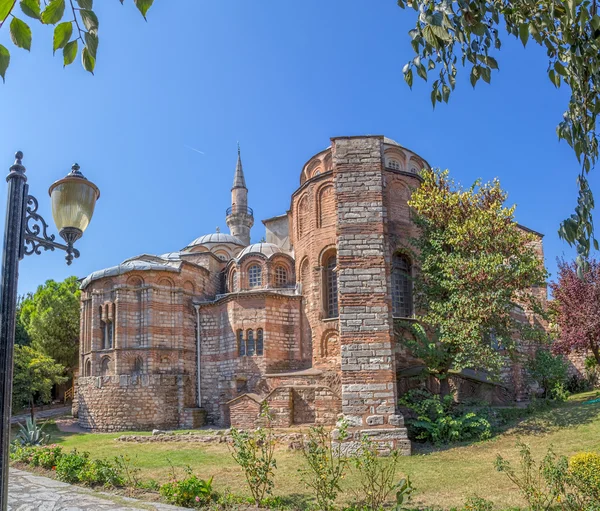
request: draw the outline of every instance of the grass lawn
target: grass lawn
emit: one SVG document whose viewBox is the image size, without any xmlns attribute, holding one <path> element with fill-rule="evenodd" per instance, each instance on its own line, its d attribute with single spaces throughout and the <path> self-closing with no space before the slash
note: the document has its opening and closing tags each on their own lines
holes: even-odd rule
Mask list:
<svg viewBox="0 0 600 511">
<path fill-rule="evenodd" d="M 530 444 L 536 459 L 540 459 L 551 445 L 558 454 L 570 455 L 580 451 L 600 451 L 600 403 L 582 404 L 587 400 L 600 396 L 598 391 L 574 396 L 557 408 L 535 414 L 519 422 L 503 433 L 487 441 L 435 449 L 416 446 L 414 455 L 401 460 L 399 473 L 409 474 L 417 491 L 411 503 L 416 507 L 429 506 L 444 509 L 463 505 L 466 497 L 473 494 L 493 500 L 499 509 L 525 505 L 505 476 L 496 472 L 492 463 L 498 453 L 511 460 L 517 461 L 515 442 L 520 438 Z M 216 489 L 229 488 L 236 493 L 247 493 L 243 475 L 232 459 L 225 444 L 208 445 L 191 443 L 148 443 L 140 444 L 114 441 L 120 434 L 71 434 L 52 429 L 52 440 L 67 449 L 89 451 L 93 457 L 111 457 L 121 454 L 130 456 L 141 470 L 142 478 L 166 482 L 170 474 L 170 462 L 183 476 L 183 468 L 188 464 L 198 476 L 205 478 L 213 476 Z M 303 462 L 302 455 L 282 447 L 276 453 L 277 464 L 275 494 L 285 496 L 295 495 L 300 500 L 310 499 L 309 493 L 301 483 L 298 471 Z M 340 501 L 350 503 L 353 499 L 353 477 L 351 473 L 344 482 L 345 491 Z"/>
</svg>

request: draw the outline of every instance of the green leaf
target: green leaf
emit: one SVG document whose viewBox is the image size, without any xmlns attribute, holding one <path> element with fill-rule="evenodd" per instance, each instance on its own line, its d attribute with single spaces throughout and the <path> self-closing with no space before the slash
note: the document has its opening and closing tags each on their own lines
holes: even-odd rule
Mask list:
<svg viewBox="0 0 600 511">
<path fill-rule="evenodd" d="M 7 48 L 6 48 L 2 45 L 0 45 L 0 75 L 2 78 L 4 83 L 5 77 L 5 73 L 9 65 L 10 61 L 10 54 Z"/>
<path fill-rule="evenodd" d="M 84 25 L 88 31 L 97 31 L 99 24 L 98 19 L 95 13 L 90 10 L 85 10 L 83 9 L 79 11 Z"/>
<path fill-rule="evenodd" d="M 85 32 L 85 38 L 86 46 L 90 53 L 93 58 L 96 59 L 97 50 L 98 46 L 98 41 L 99 43 L 98 37 L 95 33 L 91 32 Z"/>
<path fill-rule="evenodd" d="M 556 72 L 563 76 L 567 76 L 567 72 L 566 69 L 562 63 L 558 61 L 556 61 L 554 65 Z"/>
<path fill-rule="evenodd" d="M 78 48 L 78 41 L 74 40 L 66 44 L 63 50 L 63 56 L 64 66 L 70 65 L 74 60 L 77 54 Z"/>
<path fill-rule="evenodd" d="M 91 54 L 87 47 L 85 47 L 82 52 L 82 64 L 85 70 L 93 74 L 93 73 L 95 66 L 95 60 L 93 56 Z"/>
<path fill-rule="evenodd" d="M 481 69 L 481 75 L 483 79 L 486 83 L 490 83 L 491 79 L 491 71 L 489 67 L 484 67 L 482 68 Z"/>
<path fill-rule="evenodd" d="M 31 47 L 32 34 L 29 26 L 23 21 L 15 17 L 14 17 L 10 24 L 10 35 L 11 39 L 16 46 L 25 49 L 29 51 Z"/>
<path fill-rule="evenodd" d="M 597 239 L 594 239 L 593 242 L 594 247 L 596 251 L 600 250 L 599 244 Z"/>
<path fill-rule="evenodd" d="M 93 0 L 75 0 L 78 2 L 77 3 L 81 9 L 92 9 L 93 7 Z"/>
<path fill-rule="evenodd" d="M 41 14 L 41 19 L 44 24 L 55 24 L 59 22 L 62 18 L 64 13 L 65 7 L 65 0 L 51 0 L 50 2 Z"/>
<path fill-rule="evenodd" d="M 154 0 L 134 0 L 134 2 L 140 12 L 145 19 L 146 19 L 146 14 L 149 9 L 152 5 Z"/>
<path fill-rule="evenodd" d="M 12 10 L 16 1 L 17 0 L 0 0 L 0 26 L 6 19 Z"/>
<path fill-rule="evenodd" d="M 470 82 L 473 88 L 476 84 L 480 76 L 479 70 L 479 66 L 473 66 L 472 70 L 471 68 L 470 81 Z"/>
<path fill-rule="evenodd" d="M 529 29 L 528 24 L 524 23 L 521 23 L 519 27 L 519 36 L 524 47 L 526 46 L 529 36 Z"/>
<path fill-rule="evenodd" d="M 62 48 L 68 43 L 71 37 L 73 31 L 72 22 L 64 22 L 57 25 L 54 31 L 53 44 L 53 51 L 55 52 L 57 49 Z"/>
<path fill-rule="evenodd" d="M 409 87 L 412 88 L 413 80 L 413 74 L 412 69 L 410 69 L 404 74 L 404 78 Z"/>
<path fill-rule="evenodd" d="M 41 15 L 41 9 L 39 0 L 21 0 L 20 5 L 22 12 L 26 15 L 32 18 L 39 20 Z"/>
<path fill-rule="evenodd" d="M 498 69 L 498 64 L 495 58 L 487 56 L 485 61 L 490 68 L 493 69 Z"/>
</svg>

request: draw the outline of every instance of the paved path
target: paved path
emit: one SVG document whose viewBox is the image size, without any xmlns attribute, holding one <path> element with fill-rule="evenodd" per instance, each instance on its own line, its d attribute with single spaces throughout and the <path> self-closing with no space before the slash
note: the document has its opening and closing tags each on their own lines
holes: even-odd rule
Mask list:
<svg viewBox="0 0 600 511">
<path fill-rule="evenodd" d="M 71 413 L 71 405 L 62 407 L 46 409 L 46 410 L 35 411 L 35 418 L 38 419 L 48 418 L 67 414 Z M 11 424 L 24 423 L 28 417 L 30 419 L 30 413 L 23 413 L 25 414 L 15 415 L 11 417 Z"/>
<path fill-rule="evenodd" d="M 110 511 L 114 510 L 131 511 L 147 510 L 152 511 L 179 511 L 185 508 L 156 503 L 145 502 L 71 485 L 48 478 L 11 468 L 9 473 L 8 511 Z"/>
</svg>

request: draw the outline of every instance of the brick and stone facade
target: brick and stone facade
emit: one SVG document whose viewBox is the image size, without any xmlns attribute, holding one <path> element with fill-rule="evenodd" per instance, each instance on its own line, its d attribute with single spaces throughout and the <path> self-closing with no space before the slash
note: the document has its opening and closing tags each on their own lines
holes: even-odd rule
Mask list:
<svg viewBox="0 0 600 511">
<path fill-rule="evenodd" d="M 415 153 L 382 136 L 335 137 L 328 148 L 312 157 L 302 168 L 299 188 L 292 194 L 289 212 L 264 221 L 267 242 L 250 244 L 250 233 L 254 220 L 239 154 L 232 191 L 232 205 L 225 216 L 231 234 L 216 233 L 199 237 L 180 251 L 157 256 L 141 255 L 112 268 L 93 273 L 82 282 L 81 317 L 81 355 L 76 406 L 82 427 L 107 430 L 195 427 L 205 422 L 222 426 L 254 427 L 261 423 L 260 411 L 266 403 L 278 427 L 306 424 L 333 425 L 342 414 L 351 427 L 349 449 L 362 434 L 368 434 L 387 448 L 411 449 L 397 404 L 399 393 L 411 387 L 407 372 L 420 365 L 399 341 L 394 329 L 396 321 L 413 317 L 411 280 L 415 271 L 409 256 L 409 239 L 416 234 L 407 202 L 420 181 L 417 172 L 428 164 Z M 524 399 L 529 387 L 521 362 L 507 361 L 502 386 L 465 375 L 456 375 L 452 382 L 462 396 L 485 395 L 491 400 Z M 539 298 L 545 300 L 546 288 L 538 288 Z M 541 236 L 536 248 L 543 259 Z M 520 347 L 525 358 L 529 348 Z M 524 312 L 524 320 L 534 320 Z"/>
</svg>

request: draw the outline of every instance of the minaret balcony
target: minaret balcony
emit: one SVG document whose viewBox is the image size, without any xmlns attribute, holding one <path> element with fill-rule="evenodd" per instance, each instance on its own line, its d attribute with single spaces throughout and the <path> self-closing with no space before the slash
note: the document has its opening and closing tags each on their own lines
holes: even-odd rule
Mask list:
<svg viewBox="0 0 600 511">
<path fill-rule="evenodd" d="M 253 212 L 252 208 L 245 206 L 232 206 L 226 209 L 226 216 L 241 214 L 251 216 L 253 217 Z"/>
</svg>

